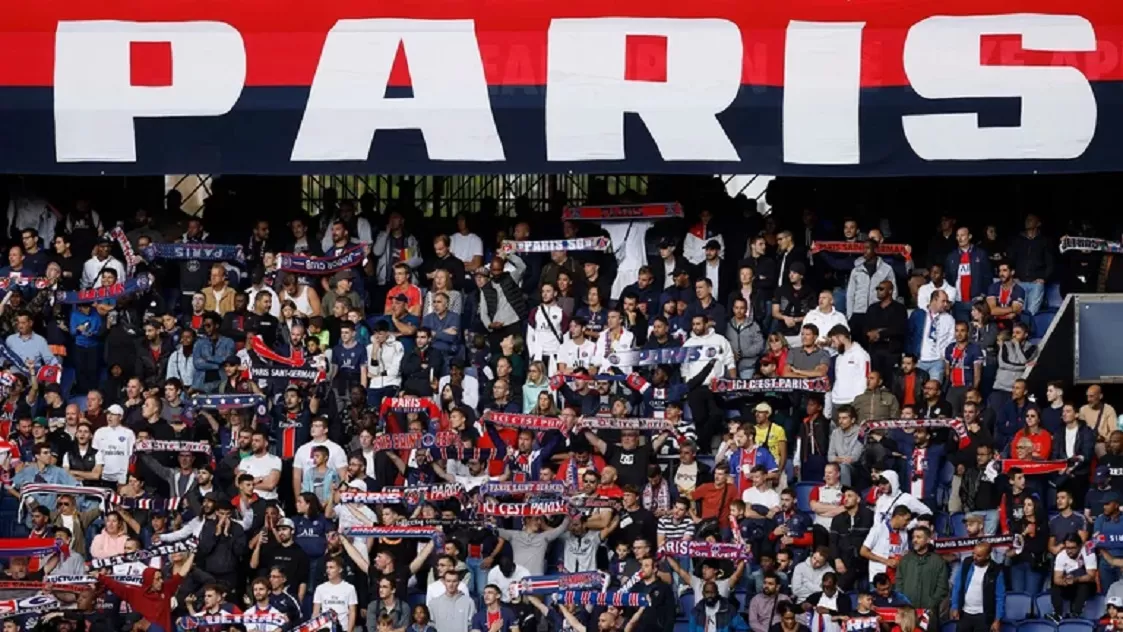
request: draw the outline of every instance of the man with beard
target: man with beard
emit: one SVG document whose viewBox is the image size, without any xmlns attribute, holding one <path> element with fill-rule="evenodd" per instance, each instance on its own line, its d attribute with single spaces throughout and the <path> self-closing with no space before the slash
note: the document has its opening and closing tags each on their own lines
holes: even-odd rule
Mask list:
<svg viewBox="0 0 1123 632">
<path fill-rule="evenodd" d="M 102 466 L 96 462 L 97 450 L 92 447 L 92 441 L 93 433 L 90 425 L 84 421 L 77 424 L 73 443 L 68 450 L 64 453 L 61 465 L 67 471 L 76 479 L 80 481 L 89 481 L 89 484 L 96 485 L 101 478 Z M 70 412 L 68 406 L 68 424 Z"/>
<path fill-rule="evenodd" d="M 931 548 L 931 532 L 927 526 L 919 526 L 912 530 L 912 550 L 905 554 L 898 563 L 895 583 L 896 589 L 908 599 L 911 605 L 928 611 L 931 624 L 936 622 L 941 603 L 948 595 L 948 564 Z"/>
<path fill-rule="evenodd" d="M 249 474 L 255 478 L 255 491 L 262 497 L 268 500 L 277 500 L 282 466 L 281 459 L 268 453 L 269 442 L 266 434 L 260 430 L 255 430 L 252 435 L 251 443 L 252 455 L 242 460 L 237 467 L 237 472 Z"/>
<path fill-rule="evenodd" d="M 319 411 L 320 401 L 318 397 L 302 398 L 300 386 L 290 385 L 284 390 L 283 407 L 274 406 L 273 411 L 273 437 L 278 449 L 278 455 L 281 459 L 283 476 L 295 482 L 295 486 L 283 486 L 287 502 L 291 501 L 299 491 L 300 477 L 293 473 L 293 462 L 299 447 L 307 444 L 311 436 L 311 417 Z M 294 494 L 291 499 L 289 495 L 290 491 Z"/>
<path fill-rule="evenodd" d="M 857 579 L 864 575 L 866 565 L 860 553 L 862 545 L 873 525 L 873 514 L 870 509 L 861 505 L 859 493 L 851 488 L 844 487 L 842 491 L 842 506 L 844 511 L 831 519 L 830 532 L 830 558 L 834 560 L 834 569 L 839 575 L 839 584 L 847 590 L 854 586 Z"/>
<path fill-rule="evenodd" d="M 628 628 L 636 632 L 662 632 L 671 627 L 675 618 L 676 602 L 672 594 L 670 585 L 660 580 L 657 573 L 657 563 L 655 559 L 648 557 L 640 561 L 640 571 L 641 581 L 633 590 L 648 595 L 649 605 L 639 608 L 629 621 Z"/>
<path fill-rule="evenodd" d="M 286 577 L 296 578 L 296 598 L 302 602 L 308 589 L 307 580 L 309 573 L 310 560 L 307 555 L 293 540 L 294 524 L 290 518 L 282 518 L 274 525 L 266 524 L 265 529 L 253 550 L 249 562 L 250 568 L 255 570 L 258 577 L 266 576 L 270 567 L 280 567 Z"/>
<path fill-rule="evenodd" d="M 218 464 L 215 475 L 215 484 L 227 495 L 233 495 L 235 491 L 237 468 L 241 461 L 252 454 L 252 431 L 248 428 L 241 428 L 236 433 L 233 447 Z M 286 396 L 286 405 L 290 399 Z"/>
</svg>

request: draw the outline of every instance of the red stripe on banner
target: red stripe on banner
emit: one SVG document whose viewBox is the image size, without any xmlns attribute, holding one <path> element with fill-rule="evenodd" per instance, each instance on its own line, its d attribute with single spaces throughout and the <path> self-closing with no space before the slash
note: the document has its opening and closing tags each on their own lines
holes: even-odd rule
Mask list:
<svg viewBox="0 0 1123 632">
<path fill-rule="evenodd" d="M 553 19 L 627 16 L 633 18 L 727 19 L 739 27 L 744 45 L 743 83 L 775 87 L 783 84 L 786 30 L 791 22 L 863 22 L 861 83 L 868 87 L 907 86 L 901 58 L 908 28 L 927 17 L 1022 14 L 1075 15 L 1085 18 L 1095 27 L 1098 44 L 1095 52 L 1026 52 L 1018 38 L 983 37 L 979 55 L 987 64 L 1075 66 L 1093 80 L 1123 80 L 1123 8 L 1117 3 L 1088 0 L 1024 0 L 1015 6 L 1004 2 L 963 0 L 900 2 L 877 0 L 797 0 L 774 3 L 744 3 L 727 0 L 681 3 L 622 0 L 609 6 L 589 0 L 560 3 L 468 0 L 434 3 L 412 0 L 382 3 L 347 0 L 316 2 L 247 0 L 240 2 L 208 2 L 121 0 L 98 3 L 9 1 L 0 33 L 0 86 L 52 86 L 55 32 L 60 21 L 88 20 L 157 21 L 216 21 L 230 24 L 242 34 L 247 55 L 247 86 L 310 86 L 328 31 L 342 18 L 473 19 L 489 85 L 534 86 L 546 84 L 547 33 Z M 404 59 L 395 63 L 390 85 L 408 86 L 408 50 Z"/>
</svg>

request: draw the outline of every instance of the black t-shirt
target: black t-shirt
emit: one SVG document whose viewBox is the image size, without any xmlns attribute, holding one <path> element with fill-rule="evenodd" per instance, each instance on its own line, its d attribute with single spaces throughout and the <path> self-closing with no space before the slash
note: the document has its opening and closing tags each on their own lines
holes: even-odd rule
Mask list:
<svg viewBox="0 0 1123 632">
<path fill-rule="evenodd" d="M 650 605 L 645 608 L 635 632 L 663 632 L 673 627 L 675 616 L 676 601 L 672 595 L 672 590 L 670 585 L 657 579 L 651 583 L 641 582 L 636 588 L 636 592 L 641 592 L 647 594 L 650 600 Z"/>
<path fill-rule="evenodd" d="M 293 542 L 288 546 L 283 546 L 272 540 L 262 545 L 257 572 L 258 577 L 266 577 L 270 569 L 275 566 L 283 570 L 290 586 L 295 594 L 300 584 L 307 583 L 310 571 L 310 565 L 308 556 L 300 547 Z M 311 585 L 307 589 L 312 590 Z"/>
<path fill-rule="evenodd" d="M 617 533 L 617 541 L 631 543 L 640 538 L 645 539 L 653 549 L 656 545 L 657 525 L 657 519 L 653 513 L 642 507 L 634 511 L 623 511 Z"/>
<path fill-rule="evenodd" d="M 804 317 L 816 304 L 816 292 L 804 282 L 799 290 L 786 283 L 777 290 L 773 303 L 779 306 L 781 315 L 792 317 Z M 799 334 L 802 324 L 796 323 L 794 327 L 787 327 L 784 321 L 777 321 L 778 331 L 785 336 L 794 336 Z"/>
<path fill-rule="evenodd" d="M 608 454 L 604 456 L 608 464 L 616 468 L 618 476 L 618 483 L 621 488 L 629 484 L 641 489 L 647 484 L 647 468 L 652 459 L 652 453 L 649 446 L 641 446 L 631 450 L 626 450 L 617 446 L 609 444 Z"/>
<path fill-rule="evenodd" d="M 1099 465 L 1108 467 L 1111 486 L 1115 491 L 1123 491 L 1123 455 L 1106 454 L 1099 459 Z"/>
</svg>

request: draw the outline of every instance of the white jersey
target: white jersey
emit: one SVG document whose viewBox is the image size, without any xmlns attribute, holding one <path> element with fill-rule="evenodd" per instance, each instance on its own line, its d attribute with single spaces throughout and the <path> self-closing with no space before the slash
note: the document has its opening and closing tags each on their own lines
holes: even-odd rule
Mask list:
<svg viewBox="0 0 1123 632">
<path fill-rule="evenodd" d="M 629 331 L 622 328 L 619 337 L 613 341 L 610 331 L 606 330 L 602 332 L 595 345 L 594 357 L 592 359 L 592 364 L 599 367 L 603 370 L 610 366 L 614 366 L 626 375 L 632 372 L 632 365 L 616 364 L 610 361 L 611 356 L 634 349 L 634 335 Z"/>
<path fill-rule="evenodd" d="M 326 464 L 329 468 L 338 470 L 347 466 L 347 457 L 345 452 L 342 447 L 330 440 L 325 440 L 318 443 L 314 441 L 306 443 L 299 447 L 294 456 L 293 467 L 305 470 L 311 469 L 315 467 L 312 457 L 312 448 L 318 446 L 324 446 L 329 452 L 328 459 Z"/>
<path fill-rule="evenodd" d="M 590 366 L 595 352 L 595 343 L 587 338 L 583 340 L 581 344 L 575 343 L 568 333 L 564 337 L 564 341 L 560 347 L 557 358 L 558 364 L 564 364 L 569 371 L 579 368 L 586 368 Z"/>
<path fill-rule="evenodd" d="M 612 249 L 618 264 L 617 274 L 611 290 L 611 298 L 618 300 L 625 287 L 637 282 L 639 268 L 645 265 L 647 257 L 645 239 L 647 231 L 655 224 L 651 221 L 629 221 L 627 222 L 605 222 L 600 225 L 610 236 Z"/>
<path fill-rule="evenodd" d="M 127 475 L 136 440 L 132 430 L 123 426 L 112 427 L 106 426 L 95 431 L 91 444 L 97 451 L 95 455 L 95 464 L 102 465 L 102 480 L 115 482 L 123 484 L 127 479 Z"/>
<path fill-rule="evenodd" d="M 540 305 L 532 310 L 528 319 L 526 342 L 527 351 L 532 361 L 542 360 L 544 356 L 556 356 L 561 348 L 564 337 L 568 329 L 568 321 L 562 309 L 555 304 L 550 306 Z"/>
</svg>

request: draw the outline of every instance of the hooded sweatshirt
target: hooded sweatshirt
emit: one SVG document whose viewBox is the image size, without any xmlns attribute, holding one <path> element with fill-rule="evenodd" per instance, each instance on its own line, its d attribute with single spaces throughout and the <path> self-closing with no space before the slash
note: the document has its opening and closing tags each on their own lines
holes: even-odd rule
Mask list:
<svg viewBox="0 0 1123 632">
<path fill-rule="evenodd" d="M 895 471 L 885 470 L 879 474 L 890 483 L 890 493 L 879 496 L 875 505 L 874 518 L 875 522 L 883 520 L 888 520 L 894 508 L 898 506 L 907 506 L 912 512 L 914 519 L 921 515 L 929 515 L 933 513 L 930 508 L 911 494 L 900 490 L 898 475 Z"/>
<path fill-rule="evenodd" d="M 142 572 L 142 585 L 138 587 L 124 584 L 105 575 L 98 575 L 98 584 L 113 592 L 129 604 L 132 609 L 150 623 L 158 625 L 166 632 L 172 631 L 171 611 L 171 598 L 176 592 L 183 579 L 181 575 L 175 574 L 163 582 L 161 591 L 157 592 L 152 588 L 157 569 L 149 567 Z"/>
</svg>

